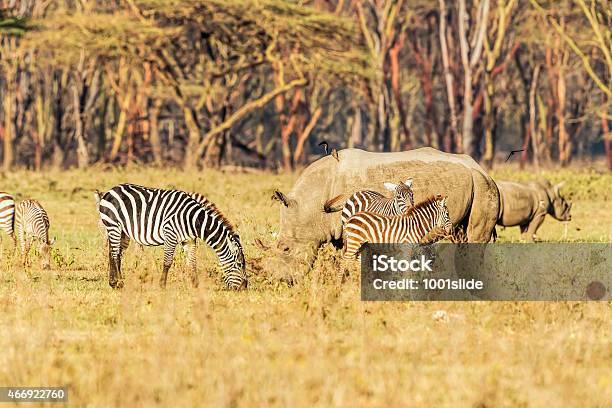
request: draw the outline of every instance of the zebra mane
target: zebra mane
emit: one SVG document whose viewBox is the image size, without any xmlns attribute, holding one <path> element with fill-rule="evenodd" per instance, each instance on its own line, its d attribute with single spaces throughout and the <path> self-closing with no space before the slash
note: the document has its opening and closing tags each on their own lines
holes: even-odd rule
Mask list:
<svg viewBox="0 0 612 408">
<path fill-rule="evenodd" d="M 214 214 L 217 218 L 231 233 L 236 234 L 234 225 L 230 222 L 217 206 L 209 200 L 203 197 L 203 200 L 199 200 L 192 197 L 196 201 L 200 204 L 205 208 Z"/>
<path fill-rule="evenodd" d="M 426 198 L 418 203 L 416 203 L 413 207 L 409 208 L 403 216 L 407 217 L 411 215 L 417 210 L 428 206 L 443 198 L 443 196 L 438 194 L 439 195 L 432 195 Z"/>
</svg>

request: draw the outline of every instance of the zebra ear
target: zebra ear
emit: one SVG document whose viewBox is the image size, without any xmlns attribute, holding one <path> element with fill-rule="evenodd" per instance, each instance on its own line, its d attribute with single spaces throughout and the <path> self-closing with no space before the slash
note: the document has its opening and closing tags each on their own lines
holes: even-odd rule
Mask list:
<svg viewBox="0 0 612 408">
<path fill-rule="evenodd" d="M 446 206 L 447 198 L 448 197 L 443 197 L 445 198 L 442 198 L 441 204 L 442 206 Z"/>
<path fill-rule="evenodd" d="M 397 187 L 397 185 L 393 183 L 387 182 L 385 182 L 384 185 L 385 188 L 390 191 L 395 191 Z"/>
<path fill-rule="evenodd" d="M 407 179 L 404 183 L 407 187 L 411 188 L 413 184 L 413 180 L 414 179 L 411 178 Z"/>
<path fill-rule="evenodd" d="M 55 243 L 56 239 L 55 235 L 54 238 L 53 236 L 49 243 L 49 245 L 53 245 Z"/>
<path fill-rule="evenodd" d="M 290 207 L 295 205 L 297 201 L 290 199 L 289 199 L 281 192 L 277 190 L 274 190 L 272 197 L 271 196 L 272 200 L 276 200 L 281 202 L 285 207 Z"/>
</svg>

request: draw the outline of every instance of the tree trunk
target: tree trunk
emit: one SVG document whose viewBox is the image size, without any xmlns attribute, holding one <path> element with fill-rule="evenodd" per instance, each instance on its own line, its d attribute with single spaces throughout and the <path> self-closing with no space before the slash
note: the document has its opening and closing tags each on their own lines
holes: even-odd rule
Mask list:
<svg viewBox="0 0 612 408">
<path fill-rule="evenodd" d="M 453 80 L 453 76 L 450 70 L 449 54 L 446 39 L 447 11 L 445 1 L 447 0 L 439 0 L 440 8 L 440 14 L 439 31 L 442 59 L 443 63 L 448 103 L 450 112 L 450 134 L 445 133 L 445 150 L 450 152 L 451 146 L 450 140 L 456 139 L 458 133 L 457 130 L 457 117 L 455 105 L 455 94 Z"/>
<path fill-rule="evenodd" d="M 159 113 L 161 109 L 161 99 L 155 99 L 152 105 L 149 110 L 150 136 L 150 141 L 152 149 L 154 164 L 158 166 L 162 164 L 162 154 L 161 141 L 159 131 Z"/>
<path fill-rule="evenodd" d="M 3 163 L 4 171 L 10 171 L 13 163 L 13 141 L 14 137 L 13 114 L 13 99 L 14 95 L 12 89 L 14 83 L 15 71 L 11 63 L 6 65 L 8 65 L 5 71 L 5 83 L 6 89 L 4 97 L 4 141 L 3 145 L 4 151 Z"/>
<path fill-rule="evenodd" d="M 120 112 L 118 120 L 113 138 L 113 144 L 111 150 L 110 156 L 110 160 L 113 161 L 117 156 L 121 147 L 122 139 L 123 135 L 126 125 L 130 101 L 132 98 L 132 88 L 131 85 L 128 89 L 120 106 Z"/>
<path fill-rule="evenodd" d="M 185 167 L 188 169 L 195 169 L 203 151 L 205 150 L 207 146 L 203 146 L 201 150 L 198 145 L 200 138 L 200 130 L 195 118 L 192 110 L 188 107 L 183 107 L 184 120 L 188 131 L 188 141 L 185 154 Z"/>
<path fill-rule="evenodd" d="M 473 131 L 473 104 L 472 71 L 480 59 L 481 52 L 483 47 L 483 42 L 486 31 L 489 7 L 489 0 L 482 0 L 477 14 L 474 45 L 470 51 L 468 42 L 466 22 L 470 19 L 466 9 L 466 0 L 459 0 L 459 12 L 458 19 L 461 59 L 464 71 L 463 120 L 462 136 L 463 142 L 462 148 L 464 153 L 474 157 L 476 152 L 476 148 Z"/>
<path fill-rule="evenodd" d="M 76 79 L 73 85 L 73 111 L 75 127 L 75 137 L 77 141 L 77 162 L 78 168 L 86 168 L 89 164 L 89 157 L 84 131 L 80 98 L 79 86 Z"/>
<path fill-rule="evenodd" d="M 558 103 L 556 106 L 556 114 L 558 126 L 558 139 L 559 159 L 562 166 L 566 166 L 569 162 L 571 150 L 571 145 L 567 131 L 565 121 L 566 90 L 565 79 L 565 73 L 563 67 L 560 65 L 557 85 L 557 97 Z M 558 63 L 562 65 L 562 62 Z"/>
<path fill-rule="evenodd" d="M 536 112 L 537 114 L 536 99 L 537 85 L 541 67 L 538 63 L 534 69 L 531 85 L 529 98 L 530 102 L 530 130 L 532 146 L 533 156 L 533 162 L 535 169 L 535 171 L 539 173 L 540 170 L 539 165 L 539 134 L 536 122 Z"/>
<path fill-rule="evenodd" d="M 610 137 L 609 121 L 608 116 L 608 104 L 606 103 L 608 98 L 606 97 L 604 101 L 604 105 L 602 109 L 601 118 L 601 123 L 603 135 L 604 147 L 607 161 L 608 169 L 612 172 L 612 149 Z"/>
</svg>

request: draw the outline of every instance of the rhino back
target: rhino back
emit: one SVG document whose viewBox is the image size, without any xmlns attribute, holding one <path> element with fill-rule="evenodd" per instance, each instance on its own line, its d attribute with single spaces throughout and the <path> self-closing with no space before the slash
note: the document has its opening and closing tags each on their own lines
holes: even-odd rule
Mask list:
<svg viewBox="0 0 612 408">
<path fill-rule="evenodd" d="M 536 211 L 539 204 L 539 195 L 535 188 L 532 186 L 516 182 L 504 181 L 498 181 L 497 183 L 501 199 L 500 214 L 498 224 L 506 227 L 528 224 L 532 219 Z"/>
<path fill-rule="evenodd" d="M 494 187 L 493 182 L 483 169 L 469 156 L 444 153 L 431 148 L 422 148 L 410 151 L 393 153 L 372 153 L 357 149 L 347 149 L 339 152 L 339 161 L 330 156 L 321 158 L 305 169 L 288 196 L 296 200 L 298 209 L 281 209 L 281 237 L 290 235 L 295 238 L 305 238 L 310 234 L 313 239 L 324 241 L 341 236 L 341 228 L 340 213 L 326 214 L 321 210 L 325 201 L 340 194 L 349 195 L 358 190 L 368 189 L 385 193 L 382 182 L 389 181 L 395 182 L 412 178 L 416 203 L 436 193 L 448 196 L 447 204 L 452 222 L 456 225 L 468 215 L 472 204 L 474 195 L 474 174 L 478 174 L 478 179 L 488 179 Z M 494 199 L 498 200 L 496 187 Z M 495 217 L 498 210 L 495 206 Z"/>
</svg>

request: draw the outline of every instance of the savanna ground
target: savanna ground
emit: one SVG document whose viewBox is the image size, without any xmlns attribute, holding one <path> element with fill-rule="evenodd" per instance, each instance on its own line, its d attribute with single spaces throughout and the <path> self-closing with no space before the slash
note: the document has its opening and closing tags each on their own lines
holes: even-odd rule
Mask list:
<svg viewBox="0 0 612 408">
<path fill-rule="evenodd" d="M 612 336 L 609 302 L 385 302 L 377 303 L 361 302 L 357 270 L 344 277 L 339 253 L 329 245 L 321 249 L 316 265 L 306 277 L 290 288 L 259 272 L 251 275 L 248 292 L 223 291 L 213 252 L 200 244 L 198 261 L 202 284 L 193 290 L 179 250 L 165 291 L 157 285 L 161 266 L 161 248 L 129 248 L 123 266 L 126 285 L 122 291 L 111 290 L 107 282 L 107 258 L 98 228 L 92 191 L 124 182 L 199 191 L 211 198 L 238 227 L 248 260 L 265 256 L 254 243 L 255 237 L 270 243 L 278 229 L 278 207 L 269 200 L 274 187 L 287 191 L 298 175 L 234 174 L 213 171 L 186 173 L 178 170 L 135 169 L 4 174 L 0 189 L 41 201 L 50 215 L 52 236 L 56 236 L 51 271 L 41 271 L 37 257 L 32 256 L 32 266 L 24 270 L 17 258 L 10 258 L 11 242 L 3 235 L 0 282 L 0 386 L 68 386 L 70 406 L 237 406 L 256 405 L 301 406 L 397 406 L 401 404 L 431 406 L 608 406 L 612 398 Z M 565 191 L 573 200 L 573 220 L 568 226 L 547 218 L 539 234 L 543 240 L 612 242 L 612 177 L 585 170 L 544 173 L 554 182 L 567 180 Z M 534 178 L 533 173 L 504 169 L 492 172 L 496 178 L 520 180 Z M 519 239 L 518 227 L 499 232 L 501 242 Z M 435 311 L 446 310 L 448 320 L 435 320 Z"/>
</svg>

